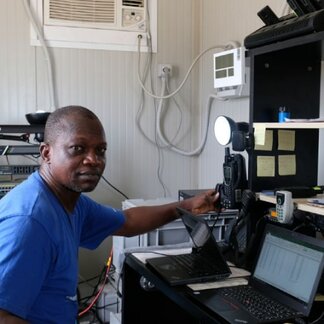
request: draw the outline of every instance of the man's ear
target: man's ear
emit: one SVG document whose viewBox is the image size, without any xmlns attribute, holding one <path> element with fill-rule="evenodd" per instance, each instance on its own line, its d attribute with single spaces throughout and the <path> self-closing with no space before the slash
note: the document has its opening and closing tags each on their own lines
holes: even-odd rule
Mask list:
<svg viewBox="0 0 324 324">
<path fill-rule="evenodd" d="M 40 144 L 40 154 L 42 158 L 45 163 L 50 163 L 50 145 L 46 143 L 44 143 L 44 142 Z"/>
</svg>

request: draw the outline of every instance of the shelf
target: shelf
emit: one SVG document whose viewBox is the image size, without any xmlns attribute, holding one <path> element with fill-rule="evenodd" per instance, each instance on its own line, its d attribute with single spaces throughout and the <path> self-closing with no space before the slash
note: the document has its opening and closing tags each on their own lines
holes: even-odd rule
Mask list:
<svg viewBox="0 0 324 324">
<path fill-rule="evenodd" d="M 319 129 L 324 128 L 324 122 L 287 122 L 283 123 L 273 122 L 267 122 L 261 123 L 263 122 L 257 122 L 252 124 L 254 125 L 252 126 L 257 127 L 269 129 Z"/>
<path fill-rule="evenodd" d="M 29 145 L 30 144 L 26 145 L 0 145 L 0 156 L 9 155 L 39 155 L 40 153 L 39 149 L 39 145 L 33 145 L 35 144 Z"/>
<path fill-rule="evenodd" d="M 307 201 L 308 198 L 295 198 L 297 199 L 293 199 L 295 205 L 297 209 L 303 211 L 312 213 L 324 216 L 324 208 L 311 205 L 308 204 Z M 267 202 L 269 203 L 276 204 L 276 200 L 274 195 L 268 195 L 260 193 L 258 195 L 258 199 L 261 201 Z M 324 195 L 318 195 L 315 197 L 320 198 L 324 198 Z"/>
<path fill-rule="evenodd" d="M 324 31 L 320 31 L 322 32 L 317 32 L 308 34 L 306 35 L 302 35 L 285 40 L 280 41 L 269 44 L 254 48 L 249 49 L 248 51 L 248 55 L 251 56 L 260 55 L 273 52 L 292 48 L 293 47 L 300 46 L 316 42 L 320 42 L 322 47 L 322 52 L 321 50 L 322 55 L 324 55 L 324 41 L 323 43 L 324 35 Z M 322 60 L 324 60 L 323 56 Z"/>
<path fill-rule="evenodd" d="M 36 124 L 32 125 L 0 125 L 0 134 L 11 133 L 40 133 L 44 132 L 44 130 L 45 124 Z"/>
</svg>

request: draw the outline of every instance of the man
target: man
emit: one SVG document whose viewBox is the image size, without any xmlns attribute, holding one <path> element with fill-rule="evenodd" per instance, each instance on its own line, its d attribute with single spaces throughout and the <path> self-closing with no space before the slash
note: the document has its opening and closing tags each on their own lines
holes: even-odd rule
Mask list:
<svg viewBox="0 0 324 324">
<path fill-rule="evenodd" d="M 44 141 L 39 147 L 42 160 L 39 172 L 35 172 L 25 181 L 16 187 L 0 200 L 0 323 L 54 323 L 65 324 L 74 323 L 77 315 L 77 299 L 76 295 L 78 274 L 78 247 L 94 249 L 109 235 L 131 236 L 149 231 L 175 219 L 177 206 L 190 210 L 196 214 L 213 210 L 217 198 L 212 190 L 200 196 L 179 202 L 158 206 L 132 208 L 123 211 L 98 204 L 82 193 L 92 191 L 99 181 L 105 167 L 105 156 L 107 148 L 104 129 L 98 118 L 88 109 L 78 106 L 69 106 L 57 110 L 50 115 L 45 126 Z"/>
</svg>

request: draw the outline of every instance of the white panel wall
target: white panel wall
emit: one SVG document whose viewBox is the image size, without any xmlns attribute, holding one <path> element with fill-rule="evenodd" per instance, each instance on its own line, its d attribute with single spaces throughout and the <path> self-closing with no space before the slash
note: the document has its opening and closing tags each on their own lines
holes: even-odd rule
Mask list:
<svg viewBox="0 0 324 324">
<path fill-rule="evenodd" d="M 25 122 L 24 114 L 29 111 L 30 107 L 35 105 L 36 84 L 35 83 L 35 50 L 27 44 L 29 44 L 27 19 L 22 9 L 22 1 L 12 1 L 0 0 L 0 40 L 1 44 L 0 57 L 0 103 L 1 111 L 0 124 L 11 123 Z"/>
</svg>

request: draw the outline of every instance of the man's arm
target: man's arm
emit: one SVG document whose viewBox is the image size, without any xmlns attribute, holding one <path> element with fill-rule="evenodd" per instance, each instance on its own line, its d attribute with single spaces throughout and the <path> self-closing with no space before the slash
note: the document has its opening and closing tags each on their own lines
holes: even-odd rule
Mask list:
<svg viewBox="0 0 324 324">
<path fill-rule="evenodd" d="M 177 202 L 156 206 L 143 206 L 131 208 L 124 211 L 126 222 L 114 235 L 127 236 L 131 236 L 145 233 L 161 226 L 178 218 L 178 214 L 175 207 L 180 207 L 190 211 L 194 214 L 200 214 L 215 210 L 215 205 L 218 198 L 218 193 L 217 195 L 213 189 L 197 196 Z"/>
<path fill-rule="evenodd" d="M 3 324 L 28 324 L 28 322 L 18 317 L 11 314 L 6 311 L 2 310 L 0 310 L 0 323 Z"/>
</svg>

